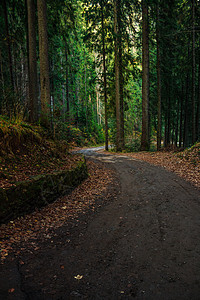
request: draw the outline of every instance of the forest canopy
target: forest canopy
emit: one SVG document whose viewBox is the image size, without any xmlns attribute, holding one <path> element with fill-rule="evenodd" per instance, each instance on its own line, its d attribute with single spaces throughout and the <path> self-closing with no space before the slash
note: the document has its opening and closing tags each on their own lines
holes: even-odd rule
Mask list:
<svg viewBox="0 0 200 300">
<path fill-rule="evenodd" d="M 52 137 L 66 140 L 69 144 L 73 140 L 77 145 L 105 143 L 105 149 L 110 144 L 115 145 L 118 151 L 127 150 L 127 151 L 148 150 L 153 147 L 159 149 L 163 147 L 188 147 L 200 140 L 200 0 L 171 0 L 167 1 L 153 0 L 94 0 L 90 1 L 84 0 L 2 0 L 0 6 L 0 117 L 19 122 L 25 121 L 42 126 L 47 129 Z"/>
</svg>

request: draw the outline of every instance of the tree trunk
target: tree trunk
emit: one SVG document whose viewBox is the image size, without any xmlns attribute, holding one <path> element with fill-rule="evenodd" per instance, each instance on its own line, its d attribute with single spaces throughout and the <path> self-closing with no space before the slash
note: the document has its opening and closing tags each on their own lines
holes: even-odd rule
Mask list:
<svg viewBox="0 0 200 300">
<path fill-rule="evenodd" d="M 54 64 L 53 59 L 50 64 L 51 66 L 52 71 L 52 75 L 50 79 L 51 95 L 51 106 L 52 114 L 51 112 L 52 120 L 52 126 L 53 138 L 55 139 L 56 132 L 55 117 L 55 101 L 54 96 L 55 92 L 54 87 Z"/>
<path fill-rule="evenodd" d="M 121 141 L 121 125 L 120 118 L 121 120 L 120 111 L 120 93 L 119 74 L 119 51 L 118 32 L 118 0 L 114 0 L 114 25 L 115 45 L 115 92 L 116 112 L 116 145 L 117 151 L 121 151 L 122 150 Z"/>
<path fill-rule="evenodd" d="M 28 62 L 29 70 L 29 108 L 30 114 L 29 112 L 30 121 L 32 122 L 36 122 L 37 120 L 38 115 L 37 106 L 38 98 L 37 100 L 38 92 L 37 94 L 38 89 L 37 82 L 37 63 L 36 42 L 36 33 L 35 29 L 36 25 L 35 16 L 35 4 L 34 0 L 27 0 L 28 25 L 28 49 L 29 53 L 28 54 L 29 64 Z"/>
<path fill-rule="evenodd" d="M 200 140 L 199 122 L 200 120 L 199 121 L 200 115 L 200 60 L 199 58 L 199 63 L 198 78 L 198 100 L 197 104 L 196 117 L 196 141 L 199 140 Z"/>
<path fill-rule="evenodd" d="M 183 147 L 187 147 L 188 145 L 188 96 L 189 90 L 188 92 L 189 88 L 189 77 L 187 74 L 186 83 L 185 100 L 185 104 L 184 111 L 185 115 L 184 116 L 184 124 L 183 141 Z"/>
<path fill-rule="evenodd" d="M 120 132 L 121 146 L 123 150 L 125 146 L 124 135 L 124 99 L 123 95 L 124 83 L 123 73 L 122 60 L 122 49 L 121 32 L 121 28 L 119 31 L 119 67 L 120 89 Z M 119 14 L 119 18 L 120 20 L 120 16 Z"/>
<path fill-rule="evenodd" d="M 41 97 L 41 122 L 44 126 L 49 127 L 50 125 L 50 104 L 51 106 L 50 97 L 50 86 L 49 69 L 48 48 L 47 24 L 46 9 L 46 1 L 44 0 L 37 0 L 38 18 L 39 41 L 39 45 L 40 67 L 40 75 Z"/>
<path fill-rule="evenodd" d="M 192 143 L 194 144 L 196 140 L 196 135 L 195 131 L 196 127 L 195 118 L 195 101 L 195 71 L 196 73 L 195 66 L 195 0 L 192 0 Z"/>
<path fill-rule="evenodd" d="M 143 0 L 142 3 L 142 130 L 141 145 L 141 149 L 142 151 L 149 150 L 149 48 L 148 17 L 148 7 L 145 0 Z"/>
<path fill-rule="evenodd" d="M 69 104 L 69 74 L 68 67 L 69 69 L 68 64 L 68 56 L 67 45 L 65 46 L 65 50 L 66 66 L 66 96 L 67 112 L 67 117 L 69 120 L 69 113 L 70 109 Z"/>
<path fill-rule="evenodd" d="M 168 111 L 167 126 L 167 147 L 170 146 L 171 138 L 171 94 L 170 83 L 167 85 L 168 89 L 167 87 L 168 97 Z"/>
<path fill-rule="evenodd" d="M 5 100 L 5 85 L 3 71 L 3 63 L 1 49 L 0 50 L 0 63 L 1 77 L 2 86 L 3 100 Z M 1 107 L 0 107 L 2 110 L 2 104 L 1 102 Z M 0 112 L 1 114 L 1 110 Z"/>
<path fill-rule="evenodd" d="M 157 116 L 158 120 L 157 129 L 157 150 L 159 151 L 161 147 L 161 109 L 161 64 L 160 45 L 160 37 L 159 22 L 160 24 L 159 15 L 159 6 L 157 6 L 157 25 L 156 29 L 157 47 L 157 93 L 158 105 L 157 110 L 158 108 Z"/>
<path fill-rule="evenodd" d="M 180 107 L 179 109 L 180 105 L 180 102 L 178 97 L 177 104 L 177 114 L 176 118 L 175 131 L 175 145 L 177 148 L 178 140 L 178 135 L 179 121 L 179 113 Z"/>
<path fill-rule="evenodd" d="M 180 106 L 181 104 L 180 110 L 181 108 L 180 115 L 180 119 L 179 134 L 179 145 L 180 149 L 182 147 L 183 133 L 183 97 L 184 93 L 183 84 L 182 85 L 182 86 L 181 101 L 180 99 L 181 103 Z"/>
<path fill-rule="evenodd" d="M 6 0 L 4 0 L 3 3 L 4 11 L 4 15 L 6 31 L 6 35 L 8 51 L 9 64 L 10 76 L 10 80 L 12 88 L 13 93 L 14 91 L 14 82 L 13 71 L 13 67 L 11 51 L 11 47 L 10 38 L 9 29 L 8 18 L 7 9 Z"/>
<path fill-rule="evenodd" d="M 166 109 L 165 116 L 165 130 L 164 145 L 165 149 L 167 146 L 167 129 L 168 121 L 167 123 L 168 117 L 167 111 Z"/>
<path fill-rule="evenodd" d="M 102 46 L 103 64 L 103 68 L 104 86 L 104 96 L 105 114 L 105 150 L 109 151 L 108 150 L 108 124 L 107 107 L 107 84 L 106 67 L 105 49 L 105 40 L 104 23 L 103 4 L 103 0 L 101 3 L 101 16 L 102 34 Z"/>
<path fill-rule="evenodd" d="M 86 123 L 86 127 L 88 130 L 88 108 L 87 93 L 87 73 L 86 64 L 86 60 L 85 62 L 85 66 L 84 70 L 85 74 L 84 73 L 85 77 L 84 79 L 85 83 L 84 81 L 85 85 L 85 104 L 86 112 L 85 110 Z"/>
</svg>

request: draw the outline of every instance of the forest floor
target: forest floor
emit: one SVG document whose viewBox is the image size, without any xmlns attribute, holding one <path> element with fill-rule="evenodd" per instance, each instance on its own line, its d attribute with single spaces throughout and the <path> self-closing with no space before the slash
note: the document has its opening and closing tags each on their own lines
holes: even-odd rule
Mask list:
<svg viewBox="0 0 200 300">
<path fill-rule="evenodd" d="M 183 151 L 178 152 L 176 151 L 164 151 L 146 152 L 124 153 L 114 153 L 117 155 L 122 155 L 127 156 L 147 162 L 151 164 L 161 166 L 170 171 L 174 172 L 179 176 L 190 182 L 195 186 L 200 187 L 200 143 L 197 144 Z M 106 152 L 109 153 L 111 152 Z"/>
<path fill-rule="evenodd" d="M 160 164 L 167 168 L 176 169 L 173 165 L 173 160 L 175 156 L 171 153 L 158 153 L 116 154 L 84 150 L 88 163 L 90 177 L 69 195 L 61 198 L 39 211 L 1 226 L 2 261 L 1 270 L 1 294 L 4 299 L 155 299 L 199 299 L 200 289 L 200 270 L 198 262 L 200 261 L 200 218 L 200 195 L 198 173 L 199 163 L 193 163 L 196 168 L 190 173 L 197 173 L 195 181 L 191 184 L 175 174 L 155 164 Z M 187 173 L 189 166 L 185 165 L 185 172 L 181 171 L 183 177 Z M 183 163 L 184 157 L 179 156 Z M 199 157 L 198 151 L 195 160 Z M 190 180 L 190 175 L 185 179 Z"/>
</svg>

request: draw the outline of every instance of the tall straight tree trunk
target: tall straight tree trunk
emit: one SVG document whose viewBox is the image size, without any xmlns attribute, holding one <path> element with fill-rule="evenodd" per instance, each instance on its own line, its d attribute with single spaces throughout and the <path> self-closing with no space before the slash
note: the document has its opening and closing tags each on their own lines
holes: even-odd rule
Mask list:
<svg viewBox="0 0 200 300">
<path fill-rule="evenodd" d="M 119 54 L 119 77 L 120 81 L 119 85 L 120 85 L 119 89 L 120 95 L 120 134 L 121 146 L 123 150 L 125 146 L 124 135 L 124 85 L 123 66 L 122 47 L 122 18 L 120 0 L 118 0 L 117 4 L 118 6 L 117 12 L 118 28 L 118 36 Z"/>
<path fill-rule="evenodd" d="M 69 120 L 69 113 L 70 109 L 69 102 L 69 73 L 68 58 L 68 53 L 67 44 L 65 47 L 65 51 L 66 67 L 66 96 L 67 112 L 67 117 Z"/>
<path fill-rule="evenodd" d="M 55 139 L 56 130 L 55 121 L 55 117 L 54 119 L 55 113 L 55 101 L 54 96 L 55 92 L 54 87 L 54 64 L 53 60 L 51 61 L 52 75 L 50 79 L 51 95 L 51 103 L 52 115 L 51 113 L 52 117 L 52 124 L 53 138 Z"/>
<path fill-rule="evenodd" d="M 86 121 L 86 127 L 88 130 L 88 108 L 87 93 L 87 73 L 86 64 L 86 60 L 85 62 L 85 70 L 84 68 L 85 74 L 85 80 L 84 78 L 85 82 L 84 81 L 85 85 L 85 105 L 86 109 L 85 113 Z"/>
<path fill-rule="evenodd" d="M 178 135 L 179 121 L 179 115 L 180 105 L 180 101 L 178 97 L 177 104 L 177 114 L 176 118 L 175 131 L 175 145 L 177 148 L 178 140 Z"/>
<path fill-rule="evenodd" d="M 10 73 L 10 80 L 13 93 L 14 91 L 14 83 L 13 68 L 12 57 L 11 50 L 11 46 L 9 30 L 8 17 L 7 9 L 6 0 L 3 0 L 4 14 L 5 23 L 6 31 L 7 44 L 8 50 L 9 67 Z"/>
<path fill-rule="evenodd" d="M 39 45 L 40 67 L 40 76 L 41 98 L 41 122 L 44 126 L 49 127 L 50 125 L 50 107 L 51 103 L 50 94 L 50 86 L 49 69 L 48 48 L 47 24 L 46 9 L 46 1 L 44 0 L 37 0 L 38 18 L 39 41 Z"/>
<path fill-rule="evenodd" d="M 180 102 L 181 102 L 180 107 L 181 105 L 180 110 L 181 108 L 180 113 L 180 119 L 179 134 L 179 147 L 182 147 L 183 133 L 183 98 L 184 92 L 183 83 L 182 86 L 182 90 Z"/>
<path fill-rule="evenodd" d="M 65 122 L 65 115 L 66 111 L 65 106 L 65 98 L 66 100 L 65 93 L 65 86 L 63 82 L 62 87 L 62 112 L 63 118 L 62 116 L 64 124 Z"/>
<path fill-rule="evenodd" d="M 35 14 L 35 1 L 33 0 L 27 0 L 28 25 L 28 51 L 29 51 L 28 55 L 29 63 L 28 62 L 29 70 L 29 100 L 30 120 L 32 122 L 36 122 L 37 120 L 38 115 L 37 106 L 38 98 L 37 100 L 38 92 L 37 94 L 38 89 L 37 82 L 37 63 L 36 42 L 36 33 L 35 29 L 36 25 Z"/>
<path fill-rule="evenodd" d="M 167 126 L 167 146 L 170 146 L 171 138 L 171 126 L 172 128 L 171 119 L 171 92 L 170 83 L 167 85 L 168 89 L 167 87 L 168 97 L 168 111 Z"/>
<path fill-rule="evenodd" d="M 108 150 L 108 124 L 107 107 L 107 84 L 106 67 L 106 61 L 105 44 L 105 40 L 104 23 L 104 18 L 103 9 L 104 5 L 103 4 L 103 0 L 101 3 L 101 17 L 102 35 L 102 46 L 103 64 L 103 68 L 104 86 L 104 96 L 105 114 L 105 150 L 109 151 Z"/>
<path fill-rule="evenodd" d="M 188 145 L 188 104 L 189 100 L 188 102 L 189 95 L 188 97 L 189 93 L 189 77 L 187 74 L 186 83 L 185 99 L 184 114 L 185 114 L 184 117 L 184 124 L 183 141 L 183 147 L 187 147 Z"/>
<path fill-rule="evenodd" d="M 195 0 L 192 0 L 192 143 L 194 144 L 196 140 L 196 135 L 195 131 L 196 127 L 195 118 L 195 101 L 195 71 L 196 73 L 195 66 Z"/>
<path fill-rule="evenodd" d="M 118 32 L 118 0 L 114 0 L 114 25 L 115 45 L 115 92 L 116 112 L 116 145 L 117 151 L 121 151 L 122 150 L 121 141 L 121 125 L 120 118 L 121 120 L 120 111 L 120 91 L 119 74 L 120 76 L 119 69 L 119 51 Z"/>
<path fill-rule="evenodd" d="M 157 97 L 158 101 L 157 108 L 157 116 L 158 120 L 157 129 L 157 150 L 160 150 L 161 146 L 161 107 L 161 64 L 160 45 L 160 31 L 159 27 L 160 23 L 159 14 L 159 5 L 158 3 L 157 10 L 157 25 L 156 29 L 157 47 Z"/>
<path fill-rule="evenodd" d="M 165 129 L 164 142 L 164 146 L 166 149 L 167 145 L 167 129 L 168 121 L 167 123 L 168 117 L 167 111 L 166 109 L 165 116 Z"/>
<path fill-rule="evenodd" d="M 3 95 L 3 99 L 5 99 L 5 85 L 3 71 L 3 66 L 2 53 L 0 48 L 0 69 L 1 73 L 0 71 L 1 75 L 2 89 Z M 2 103 L 0 107 L 2 110 Z"/>
<path fill-rule="evenodd" d="M 122 48 L 121 31 L 121 26 L 119 26 L 120 30 L 119 31 L 119 67 L 120 89 L 120 132 L 121 146 L 123 150 L 125 146 L 124 135 L 124 96 L 123 98 L 124 92 L 123 94 L 124 84 L 123 72 L 122 61 Z M 119 19 L 121 18 L 119 14 Z"/>
<path fill-rule="evenodd" d="M 199 121 L 200 115 L 200 59 L 199 57 L 199 62 L 198 77 L 198 100 L 197 104 L 196 117 L 196 141 L 199 140 L 200 140 L 200 132 L 199 123 L 200 119 Z"/>
<path fill-rule="evenodd" d="M 142 3 L 142 130 L 141 145 L 141 149 L 142 151 L 149 150 L 149 35 L 148 30 L 149 32 L 148 25 L 148 8 L 147 4 L 145 0 L 143 0 Z"/>
</svg>

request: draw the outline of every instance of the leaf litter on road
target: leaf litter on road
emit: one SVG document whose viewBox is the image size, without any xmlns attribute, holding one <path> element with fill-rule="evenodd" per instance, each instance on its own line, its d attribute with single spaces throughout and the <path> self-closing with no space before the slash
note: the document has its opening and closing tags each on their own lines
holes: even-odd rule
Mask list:
<svg viewBox="0 0 200 300">
<path fill-rule="evenodd" d="M 9 223 L 1 225 L 0 230 L 1 260 L 3 263 L 10 253 L 19 256 L 21 252 L 26 251 L 32 252 L 40 250 L 40 242 L 48 239 L 51 241 L 54 235 L 54 230 L 60 227 L 71 219 L 78 219 L 79 214 L 86 214 L 88 210 L 95 211 L 97 206 L 96 202 L 99 197 L 109 197 L 112 195 L 106 193 L 108 187 L 112 182 L 114 178 L 114 172 L 111 170 L 106 168 L 103 164 L 91 162 L 87 162 L 89 176 L 85 181 L 69 194 L 56 200 L 55 202 L 33 213 L 11 221 Z"/>
<path fill-rule="evenodd" d="M 162 151 L 150 152 L 142 151 L 144 152 L 126 153 L 114 153 L 117 155 L 122 155 L 127 156 L 147 162 L 153 165 L 161 166 L 168 170 L 173 172 L 187 181 L 188 181 L 200 189 L 200 143 L 197 144 L 188 149 L 179 152 L 175 151 Z M 106 152 L 109 153 L 111 152 Z"/>
</svg>

